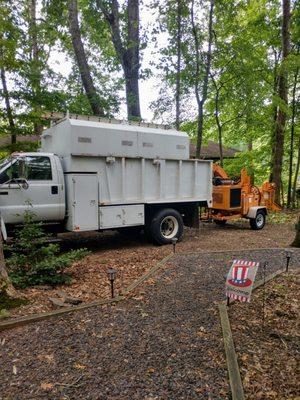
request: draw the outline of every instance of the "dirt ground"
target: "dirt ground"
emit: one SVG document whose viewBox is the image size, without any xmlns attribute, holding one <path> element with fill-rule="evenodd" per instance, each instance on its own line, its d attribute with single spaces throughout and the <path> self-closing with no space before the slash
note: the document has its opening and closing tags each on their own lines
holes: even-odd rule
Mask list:
<svg viewBox="0 0 300 400">
<path fill-rule="evenodd" d="M 162 268 L 148 283 L 137 288 L 130 298 L 117 304 L 93 308 L 6 331 L 0 333 L 1 385 L 0 400 L 48 399 L 53 400 L 174 400 L 198 399 L 205 400 L 224 400 L 230 398 L 227 371 L 218 310 L 218 303 L 224 299 L 224 277 L 233 258 L 239 257 L 261 262 L 269 261 L 268 274 L 285 267 L 285 251 L 281 249 L 211 252 L 177 254 L 166 268 Z M 292 281 L 289 274 L 279 282 L 282 287 L 279 291 L 283 297 L 272 297 L 272 291 L 269 287 L 266 325 L 282 339 L 270 337 L 271 345 L 259 347 L 260 338 L 257 334 L 257 325 L 243 332 L 244 339 L 240 341 L 240 320 L 246 316 L 244 303 L 230 306 L 231 320 L 238 321 L 237 331 L 234 330 L 236 346 L 244 363 L 240 363 L 244 380 L 249 382 L 252 391 L 252 382 L 256 391 L 270 394 L 274 389 L 272 378 L 288 365 L 282 379 L 292 372 L 297 354 L 295 331 L 288 331 L 295 322 L 295 311 L 299 305 L 294 298 L 296 288 L 289 292 Z M 262 396 L 258 399 L 289 399 L 288 395 L 295 393 L 287 378 L 282 390 L 276 389 L 277 397 Z M 280 324 L 270 321 L 272 310 L 286 302 L 286 309 L 277 308 L 289 316 L 280 314 Z M 273 375 L 272 353 L 280 348 L 281 365 L 274 365 L 277 372 Z M 292 268 L 300 265 L 300 249 L 294 249 Z M 253 296 L 253 311 L 257 320 L 258 306 Z M 257 279 L 262 278 L 262 269 L 258 268 Z M 251 360 L 256 356 L 260 360 L 253 366 Z M 289 319 L 289 328 L 284 332 L 284 325 Z M 246 375 L 257 371 L 257 375 Z M 293 336 L 288 343 L 289 335 Z"/>
<path fill-rule="evenodd" d="M 82 260 L 73 264 L 67 271 L 73 275 L 71 284 L 53 288 L 46 286 L 37 287 L 20 290 L 21 295 L 28 300 L 28 304 L 15 309 L 9 310 L 9 318 L 52 310 L 54 307 L 48 298 L 60 298 L 62 291 L 68 295 L 85 302 L 92 301 L 96 299 L 105 299 L 110 297 L 110 288 L 107 273 L 107 268 L 112 267 L 118 269 L 115 284 L 117 294 L 156 264 L 173 250 L 171 245 L 161 246 L 155 246 L 147 242 L 146 238 L 142 235 L 134 237 L 125 237 L 116 232 L 96 233 L 82 237 L 68 234 L 62 236 L 64 240 L 62 247 L 64 249 L 86 247 L 92 252 Z M 183 240 L 176 247 L 176 253 L 220 251 L 243 249 L 288 247 L 293 240 L 295 234 L 293 218 L 287 223 L 268 223 L 262 231 L 254 231 L 250 229 L 248 221 L 239 221 L 222 226 L 217 226 L 213 223 L 201 223 L 199 230 L 186 228 Z"/>
<path fill-rule="evenodd" d="M 265 288 L 265 321 L 263 327 L 263 302 L 264 290 L 260 289 L 254 293 L 252 300 L 249 305 L 236 303 L 230 307 L 230 320 L 245 392 L 247 400 L 277 399 L 299 399 L 299 372 L 300 353 L 299 340 L 299 329 L 300 276 L 299 271 L 283 275 L 268 283 Z"/>
</svg>

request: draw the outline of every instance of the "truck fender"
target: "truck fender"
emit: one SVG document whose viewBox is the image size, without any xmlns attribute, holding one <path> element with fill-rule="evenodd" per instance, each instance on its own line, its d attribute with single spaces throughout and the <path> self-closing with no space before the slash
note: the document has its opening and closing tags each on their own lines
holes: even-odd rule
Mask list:
<svg viewBox="0 0 300 400">
<path fill-rule="evenodd" d="M 264 206 L 252 206 L 254 207 L 250 207 L 246 216 L 246 217 L 252 219 L 250 218 L 255 218 L 258 211 L 260 210 L 264 211 L 264 212 L 267 216 L 267 208 Z"/>
<path fill-rule="evenodd" d="M 7 233 L 4 220 L 3 219 L 1 215 L 0 217 L 1 231 L 3 240 L 6 241 L 7 239 Z"/>
</svg>

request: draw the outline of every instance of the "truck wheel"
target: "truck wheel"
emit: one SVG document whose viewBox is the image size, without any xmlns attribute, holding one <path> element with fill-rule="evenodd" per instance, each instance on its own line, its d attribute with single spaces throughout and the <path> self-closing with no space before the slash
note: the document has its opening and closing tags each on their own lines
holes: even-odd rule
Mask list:
<svg viewBox="0 0 300 400">
<path fill-rule="evenodd" d="M 181 216 L 179 212 L 173 209 L 164 209 L 157 212 L 154 216 L 151 222 L 149 231 L 154 242 L 160 245 L 170 243 L 173 238 L 181 239 L 183 232 L 183 221 Z"/>
<path fill-rule="evenodd" d="M 266 220 L 266 216 L 265 212 L 261 211 L 258 211 L 255 218 L 251 218 L 250 221 L 250 225 L 251 229 L 256 230 L 261 230 L 265 226 Z"/>
</svg>

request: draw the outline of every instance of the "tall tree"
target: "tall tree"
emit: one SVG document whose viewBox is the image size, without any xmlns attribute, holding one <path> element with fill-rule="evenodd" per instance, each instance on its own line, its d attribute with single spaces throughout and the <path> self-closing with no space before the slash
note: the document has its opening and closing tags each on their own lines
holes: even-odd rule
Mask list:
<svg viewBox="0 0 300 400">
<path fill-rule="evenodd" d="M 291 98 L 292 105 L 291 126 L 290 130 L 291 130 L 290 144 L 289 155 L 289 173 L 288 178 L 287 201 L 287 206 L 290 207 L 293 205 L 292 202 L 292 187 L 293 171 L 294 149 L 295 135 L 296 113 L 296 108 L 297 104 L 296 93 L 297 89 L 298 79 L 299 68 L 297 68 L 294 77 L 292 92 L 292 100 Z"/>
<path fill-rule="evenodd" d="M 297 159 L 295 171 L 293 184 L 292 193 L 292 197 L 291 202 L 293 207 L 297 206 L 296 205 L 297 188 L 298 182 L 299 184 L 298 178 L 300 170 L 300 136 L 299 134 L 298 142 L 298 146 Z"/>
<path fill-rule="evenodd" d="M 7 82 L 7 74 L 16 69 L 17 65 L 16 59 L 17 47 L 19 32 L 17 25 L 17 22 L 9 3 L 5 0 L 1 0 L 0 5 L 1 9 L 0 24 L 0 74 L 2 90 L 1 94 L 3 98 L 5 106 L 5 111 L 3 115 L 4 119 L 8 122 L 7 130 L 11 137 L 11 144 L 15 144 L 17 139 L 17 133 L 11 97 Z"/>
<path fill-rule="evenodd" d="M 78 19 L 78 9 L 77 0 L 68 0 L 68 9 L 69 27 L 71 35 L 73 47 L 83 86 L 85 91 L 91 108 L 94 115 L 104 116 L 104 112 L 101 105 L 101 101 L 94 84 L 91 73 L 87 58 L 83 44 Z"/>
<path fill-rule="evenodd" d="M 277 114 L 273 147 L 274 145 L 272 168 L 272 179 L 276 186 L 275 200 L 278 204 L 281 203 L 281 196 L 280 198 L 282 179 L 281 180 L 284 148 L 285 127 L 287 118 L 288 95 L 287 80 L 288 82 L 287 64 L 287 58 L 290 52 L 290 0 L 283 0 L 282 5 L 282 26 L 281 30 L 282 42 L 282 63 L 279 74 L 278 83 L 278 95 L 281 101 Z"/>
<path fill-rule="evenodd" d="M 15 144 L 17 140 L 17 137 L 15 123 L 13 116 L 9 93 L 7 85 L 7 82 L 5 70 L 3 64 L 0 69 L 1 81 L 2 82 L 3 96 L 5 101 L 6 113 L 7 118 L 9 123 L 9 127 L 11 136 L 11 144 Z"/>
<path fill-rule="evenodd" d="M 179 130 L 180 128 L 180 116 L 181 112 L 180 108 L 181 94 L 181 68 L 182 48 L 181 50 L 182 44 L 182 0 L 177 0 L 177 26 L 176 49 L 177 54 L 176 69 L 176 90 L 175 94 L 176 110 L 176 114 L 175 119 L 176 129 Z"/>
<path fill-rule="evenodd" d="M 122 28 L 121 13 L 119 9 L 119 5 L 118 0 L 110 0 L 108 3 L 103 0 L 96 0 L 98 8 L 104 15 L 110 27 L 112 40 L 117 57 L 123 69 L 125 80 L 127 111 L 128 119 L 141 119 L 139 88 L 140 58 L 140 31 L 139 8 L 139 0 L 128 0 L 125 15 L 124 31 L 122 33 Z"/>
<path fill-rule="evenodd" d="M 213 31 L 214 0 L 210 0 L 209 18 L 208 27 L 208 51 L 207 49 L 204 65 L 204 72 L 202 80 L 201 77 L 201 66 L 202 62 L 201 60 L 202 56 L 201 52 L 198 28 L 195 19 L 195 15 L 194 0 L 192 0 L 191 11 L 191 19 L 192 29 L 194 40 L 196 64 L 196 67 L 194 79 L 194 87 L 197 104 L 198 111 L 197 120 L 197 136 L 196 157 L 199 159 L 201 152 L 203 133 L 204 106 L 207 99 L 208 88 L 208 84 L 210 73 L 212 53 Z"/>
<path fill-rule="evenodd" d="M 40 107 L 41 95 L 41 79 L 42 81 L 40 54 L 40 50 L 38 42 L 38 35 L 37 14 L 36 0 L 30 0 L 29 5 L 29 27 L 28 31 L 30 42 L 30 50 L 31 72 L 31 84 L 33 93 L 34 101 L 34 130 L 35 134 L 39 135 L 42 133 L 43 127 L 40 122 L 41 111 Z"/>
<path fill-rule="evenodd" d="M 298 221 L 296 225 L 296 235 L 294 240 L 292 244 L 292 246 L 296 247 L 300 247 L 300 217 L 299 215 Z"/>
</svg>

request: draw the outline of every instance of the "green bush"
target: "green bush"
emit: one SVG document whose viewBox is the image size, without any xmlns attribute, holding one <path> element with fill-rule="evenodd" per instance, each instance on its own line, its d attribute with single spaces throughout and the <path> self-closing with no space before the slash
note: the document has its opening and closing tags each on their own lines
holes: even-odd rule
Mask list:
<svg viewBox="0 0 300 400">
<path fill-rule="evenodd" d="M 14 251 L 12 257 L 7 260 L 7 265 L 9 270 L 9 274 L 13 284 L 18 287 L 22 288 L 35 285 L 44 284 L 57 285 L 71 282 L 71 275 L 65 272 L 65 268 L 77 260 L 82 258 L 89 253 L 86 249 L 72 250 L 66 253 L 60 254 L 60 246 L 57 244 L 44 244 L 47 237 L 42 227 L 42 223 L 38 222 L 34 222 L 34 214 L 28 211 L 25 215 L 24 227 L 16 232 L 16 240 L 13 246 Z"/>
</svg>

